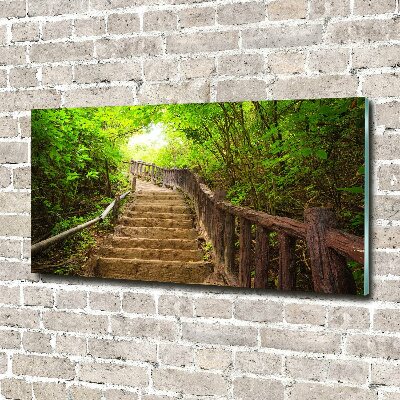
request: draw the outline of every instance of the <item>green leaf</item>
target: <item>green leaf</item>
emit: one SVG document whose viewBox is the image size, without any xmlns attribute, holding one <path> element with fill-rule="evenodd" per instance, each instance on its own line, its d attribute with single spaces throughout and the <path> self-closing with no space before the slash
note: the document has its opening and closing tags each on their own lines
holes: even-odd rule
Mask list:
<svg viewBox="0 0 400 400">
<path fill-rule="evenodd" d="M 319 149 L 321 150 L 317 150 L 315 154 L 316 154 L 317 157 L 323 160 L 326 160 L 328 157 L 327 152 L 323 150 Z"/>
<path fill-rule="evenodd" d="M 354 194 L 360 194 L 364 193 L 364 191 L 363 187 L 354 186 L 354 187 L 337 188 L 337 190 L 343 191 Z"/>
</svg>

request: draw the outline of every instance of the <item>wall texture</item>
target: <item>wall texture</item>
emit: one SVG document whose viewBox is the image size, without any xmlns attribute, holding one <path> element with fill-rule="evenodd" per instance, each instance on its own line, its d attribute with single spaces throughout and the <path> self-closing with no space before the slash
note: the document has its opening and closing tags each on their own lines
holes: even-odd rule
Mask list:
<svg viewBox="0 0 400 400">
<path fill-rule="evenodd" d="M 273 1 L 183 0 L 0 0 L 0 399 L 125 399 L 215 399 L 400 400 L 400 20 L 398 0 L 279 0 Z M 248 293 L 225 289 L 67 279 L 30 274 L 29 254 L 30 216 L 30 108 L 256 99 L 321 97 L 368 96 L 372 103 L 372 252 L 371 297 L 358 300 L 299 294 Z"/>
</svg>

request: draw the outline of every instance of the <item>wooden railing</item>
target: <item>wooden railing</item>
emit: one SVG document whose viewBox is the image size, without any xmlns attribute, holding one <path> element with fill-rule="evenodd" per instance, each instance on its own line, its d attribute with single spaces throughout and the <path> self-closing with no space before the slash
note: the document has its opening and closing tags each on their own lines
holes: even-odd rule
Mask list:
<svg viewBox="0 0 400 400">
<path fill-rule="evenodd" d="M 70 229 L 61 233 L 39 242 L 32 245 L 31 248 L 31 254 L 32 256 L 67 238 L 74 234 L 87 228 L 105 219 L 110 212 L 114 213 L 113 214 L 113 218 L 116 218 L 121 200 L 125 198 L 131 191 L 128 191 L 121 195 L 117 195 L 113 201 L 109 204 L 102 214 L 91 220 L 85 223 Z"/>
<path fill-rule="evenodd" d="M 138 177 L 149 179 L 155 183 L 172 188 L 179 188 L 191 198 L 201 227 L 205 230 L 214 248 L 216 263 L 223 266 L 228 277 L 235 279 L 240 287 L 251 287 L 252 283 L 251 273 L 254 269 L 254 288 L 266 288 L 271 248 L 270 241 L 270 233 L 276 231 L 279 251 L 279 263 L 278 290 L 296 290 L 296 259 L 295 248 L 298 240 L 303 240 L 307 245 L 310 261 L 314 292 L 331 293 L 355 293 L 356 287 L 352 274 L 347 265 L 348 259 L 364 264 L 364 239 L 335 229 L 336 221 L 333 211 L 325 208 L 307 208 L 304 213 L 304 222 L 284 217 L 274 216 L 244 207 L 235 206 L 211 191 L 196 174 L 187 169 L 168 169 L 140 161 L 132 161 L 130 169 L 134 179 Z M 235 246 L 238 231 L 239 245 L 238 258 Z"/>
</svg>

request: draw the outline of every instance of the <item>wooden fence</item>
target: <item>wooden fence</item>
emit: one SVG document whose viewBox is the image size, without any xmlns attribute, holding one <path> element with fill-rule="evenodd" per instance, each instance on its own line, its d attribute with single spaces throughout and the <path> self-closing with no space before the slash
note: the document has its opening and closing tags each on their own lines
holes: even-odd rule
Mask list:
<svg viewBox="0 0 400 400">
<path fill-rule="evenodd" d="M 130 169 L 133 177 L 142 177 L 167 187 L 179 188 L 189 196 L 193 202 L 197 216 L 201 225 L 205 230 L 213 246 L 217 264 L 223 265 L 228 276 L 236 277 L 240 287 L 251 287 L 251 268 L 255 269 L 254 288 L 266 288 L 270 254 L 270 232 L 276 232 L 279 250 L 279 269 L 278 290 L 296 290 L 295 250 L 297 241 L 302 239 L 306 242 L 309 254 L 314 291 L 325 293 L 355 293 L 356 287 L 351 271 L 346 267 L 348 259 L 364 264 L 364 242 L 362 238 L 335 229 L 336 223 L 334 214 L 331 210 L 323 208 L 307 208 L 304 213 L 304 222 L 284 217 L 274 216 L 247 208 L 235 206 L 211 191 L 197 175 L 187 169 L 168 169 L 140 161 L 132 161 Z M 237 239 L 237 231 L 239 236 L 239 251 L 238 258 L 235 246 Z"/>
</svg>

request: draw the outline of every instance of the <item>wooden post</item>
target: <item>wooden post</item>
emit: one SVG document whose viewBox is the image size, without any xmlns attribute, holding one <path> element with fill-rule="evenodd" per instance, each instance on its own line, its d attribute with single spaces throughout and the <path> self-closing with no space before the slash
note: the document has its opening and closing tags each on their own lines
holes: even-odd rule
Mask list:
<svg viewBox="0 0 400 400">
<path fill-rule="evenodd" d="M 278 233 L 279 251 L 279 275 L 278 290 L 287 290 L 291 291 L 296 289 L 295 256 L 295 251 L 296 239 L 284 233 Z"/>
<path fill-rule="evenodd" d="M 354 279 L 351 272 L 347 266 L 347 262 L 345 258 L 326 246 L 326 231 L 331 228 L 336 228 L 336 221 L 334 213 L 331 210 L 323 208 L 310 208 L 305 211 L 304 216 L 307 230 L 306 237 L 310 258 L 313 283 L 315 292 L 345 294 L 352 294 L 356 293 L 356 287 Z"/>
<path fill-rule="evenodd" d="M 224 247 L 224 232 L 225 212 L 218 209 L 215 203 L 213 204 L 214 218 L 214 232 L 215 230 L 214 244 L 216 259 L 217 264 L 224 265 L 224 254 L 225 256 Z"/>
<path fill-rule="evenodd" d="M 240 239 L 239 262 L 239 283 L 241 287 L 251 287 L 251 279 L 250 270 L 252 261 L 251 250 L 251 240 L 252 242 L 251 233 L 251 222 L 244 218 L 240 218 Z"/>
<path fill-rule="evenodd" d="M 225 269 L 228 274 L 232 274 L 234 277 L 238 278 L 239 271 L 235 263 L 235 216 L 226 211 L 225 216 L 225 221 L 224 244 L 224 255 Z"/>
<path fill-rule="evenodd" d="M 151 167 L 151 179 L 154 183 L 155 179 L 155 164 L 153 163 Z"/>
<path fill-rule="evenodd" d="M 136 183 L 137 180 L 136 175 L 134 175 L 132 176 L 131 185 L 131 190 L 133 194 L 136 190 L 136 185 L 137 181 Z"/>
<path fill-rule="evenodd" d="M 112 212 L 112 220 L 114 224 L 117 221 L 118 217 L 118 212 L 120 204 L 120 196 L 117 194 L 115 197 L 115 201 Z"/>
<path fill-rule="evenodd" d="M 254 288 L 267 288 L 268 269 L 269 257 L 269 231 L 261 226 L 257 226 L 256 236 L 255 255 L 255 273 Z"/>
</svg>

